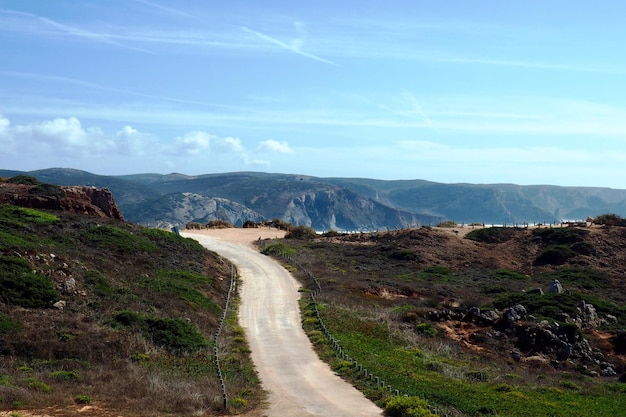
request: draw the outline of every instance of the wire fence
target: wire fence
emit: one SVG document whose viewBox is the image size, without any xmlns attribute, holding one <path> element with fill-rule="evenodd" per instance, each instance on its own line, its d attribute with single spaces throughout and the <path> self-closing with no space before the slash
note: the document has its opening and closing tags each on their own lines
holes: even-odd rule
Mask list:
<svg viewBox="0 0 626 417">
<path fill-rule="evenodd" d="M 326 326 L 321 316 L 317 306 L 317 298 L 322 291 L 321 285 L 316 276 L 290 255 L 283 253 L 281 257 L 292 265 L 296 267 L 306 275 L 313 283 L 313 288 L 311 289 L 310 296 L 315 311 L 315 315 L 322 330 L 328 339 L 331 345 L 341 359 L 352 363 L 353 365 L 363 377 L 375 383 L 378 388 L 386 391 L 396 396 L 404 395 L 405 396 L 409 395 L 393 387 L 356 360 L 350 356 L 345 351 L 338 340 L 332 334 Z M 440 415 L 443 417 L 449 417 L 447 413 L 429 404 L 428 409 L 434 414 Z"/>
<path fill-rule="evenodd" d="M 223 406 L 226 410 L 228 403 L 228 397 L 220 363 L 219 346 L 219 339 L 222 332 L 229 308 L 230 301 L 236 284 L 236 267 L 230 262 L 230 281 L 228 291 L 222 313 L 217 330 L 214 337 L 214 354 L 216 371 L 221 387 Z"/>
</svg>

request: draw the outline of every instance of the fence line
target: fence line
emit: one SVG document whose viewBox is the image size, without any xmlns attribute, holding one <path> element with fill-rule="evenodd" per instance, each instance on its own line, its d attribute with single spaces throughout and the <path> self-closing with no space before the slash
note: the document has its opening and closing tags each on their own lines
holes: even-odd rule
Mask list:
<svg viewBox="0 0 626 417">
<path fill-rule="evenodd" d="M 216 332 L 214 338 L 214 355 L 216 367 L 216 371 L 221 387 L 224 410 L 227 408 L 228 400 L 225 383 L 221 369 L 218 345 L 218 340 L 221 334 L 227 316 L 231 297 L 236 281 L 236 274 L 235 266 L 230 262 L 230 281 L 225 303 L 223 308 L 223 312 Z"/>
<path fill-rule="evenodd" d="M 294 265 L 307 275 L 313 281 L 315 289 L 310 292 L 310 297 L 315 310 L 315 315 L 324 333 L 337 353 L 342 359 L 352 363 L 355 368 L 367 379 L 374 382 L 378 388 L 385 390 L 397 396 L 401 395 L 408 396 L 406 393 L 401 393 L 399 389 L 394 389 L 382 379 L 371 372 L 359 362 L 345 353 L 339 342 L 335 338 L 325 325 L 318 310 L 316 298 L 321 293 L 322 289 L 319 281 L 315 275 L 303 266 L 299 262 L 289 255 L 282 253 L 282 258 Z M 434 414 L 440 415 L 438 409 L 428 404 L 428 409 Z M 449 417 L 446 413 L 441 417 Z"/>
</svg>

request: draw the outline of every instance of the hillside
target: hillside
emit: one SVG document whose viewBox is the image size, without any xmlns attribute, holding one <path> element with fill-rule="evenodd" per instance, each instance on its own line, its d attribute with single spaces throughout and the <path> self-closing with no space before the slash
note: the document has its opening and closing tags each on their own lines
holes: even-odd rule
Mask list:
<svg viewBox="0 0 626 417">
<path fill-rule="evenodd" d="M 57 415 L 93 415 L 156 416 L 179 415 L 212 415 L 225 412 L 213 351 L 217 347 L 227 361 L 222 361 L 222 373 L 227 376 L 228 401 L 227 412 L 241 412 L 258 406 L 262 396 L 241 329 L 236 325 L 236 311 L 227 310 L 225 326 L 218 339 L 214 339 L 223 311 L 232 271 L 230 264 L 193 241 L 165 231 L 145 228 L 122 220 L 57 210 L 39 210 L 0 203 L 0 410 L 36 410 Z"/>
<path fill-rule="evenodd" d="M 317 230 L 364 231 L 395 229 L 437 224 L 448 219 L 460 223 L 508 224 L 547 224 L 569 220 L 580 220 L 606 213 L 614 213 L 626 217 L 626 190 L 588 187 L 562 187 L 547 185 L 522 186 L 511 184 L 445 184 L 419 180 L 388 181 L 359 178 L 322 178 L 299 175 L 244 172 L 190 176 L 179 174 L 145 174 L 114 176 L 100 176 L 77 170 L 55 168 L 26 173 L 44 182 L 62 185 L 85 185 L 111 189 L 126 219 L 135 223 L 166 228 L 191 222 L 204 222 L 212 220 L 224 220 L 239 226 L 247 220 L 277 219 L 294 224 L 310 226 Z M 0 171 L 0 175 L 15 175 L 14 171 Z"/>
<path fill-rule="evenodd" d="M 316 277 L 322 289 L 315 302 L 326 329 L 305 320 L 308 332 L 319 353 L 329 361 L 337 372 L 350 379 L 374 400 L 385 399 L 370 377 L 337 355 L 319 331 L 329 331 L 345 354 L 404 395 L 421 397 L 450 416 L 504 415 L 509 416 L 610 416 L 621 413 L 626 404 L 626 284 L 623 279 L 626 269 L 626 229 L 622 227 L 553 228 L 427 228 L 376 233 L 346 234 L 329 233 L 311 240 L 286 239 L 280 242 L 267 242 L 264 253 L 288 253 L 290 258 L 284 261 L 312 291 L 318 285 L 310 279 Z M 305 314 L 311 314 L 311 303 L 303 306 Z"/>
</svg>

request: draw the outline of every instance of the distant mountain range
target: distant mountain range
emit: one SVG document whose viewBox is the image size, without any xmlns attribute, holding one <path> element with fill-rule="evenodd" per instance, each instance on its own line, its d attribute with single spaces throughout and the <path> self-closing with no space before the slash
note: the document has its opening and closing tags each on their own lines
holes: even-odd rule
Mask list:
<svg viewBox="0 0 626 417">
<path fill-rule="evenodd" d="M 163 227 L 221 219 L 239 226 L 247 220 L 256 221 L 278 219 L 297 225 L 306 225 L 318 230 L 333 230 L 344 231 L 391 229 L 431 225 L 447 220 L 463 223 L 510 224 L 559 222 L 565 220 L 580 220 L 608 213 L 626 216 L 626 190 L 595 187 L 566 187 L 546 185 L 521 186 L 512 184 L 448 184 L 417 180 L 400 180 L 392 181 L 358 178 L 321 178 L 301 175 L 243 172 L 190 176 L 179 174 L 146 174 L 111 176 L 103 176 L 73 169 L 54 168 L 27 172 L 0 170 L 0 176 L 11 177 L 20 174 L 30 175 L 46 183 L 61 185 L 84 185 L 108 188 L 112 193 L 126 220 L 143 225 Z"/>
</svg>

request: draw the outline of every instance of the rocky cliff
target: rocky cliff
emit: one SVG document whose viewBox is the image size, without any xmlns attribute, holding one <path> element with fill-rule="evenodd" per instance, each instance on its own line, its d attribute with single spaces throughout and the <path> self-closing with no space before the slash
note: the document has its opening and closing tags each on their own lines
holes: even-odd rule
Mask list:
<svg viewBox="0 0 626 417">
<path fill-rule="evenodd" d="M 8 182 L 0 182 L 0 203 L 6 203 L 30 208 L 54 210 L 58 210 L 95 216 L 124 220 L 122 213 L 115 202 L 111 191 L 105 188 L 100 188 L 85 186 L 59 186 L 47 184 L 19 184 Z"/>
</svg>

